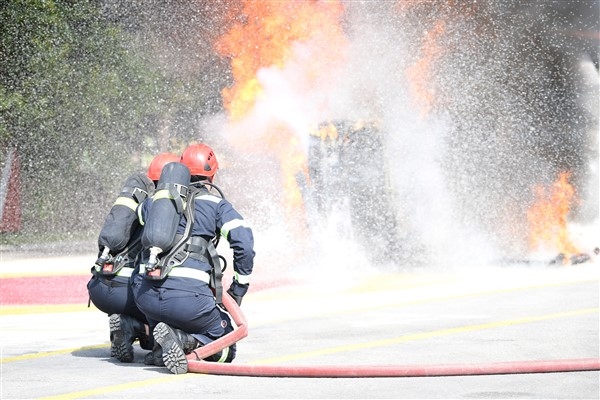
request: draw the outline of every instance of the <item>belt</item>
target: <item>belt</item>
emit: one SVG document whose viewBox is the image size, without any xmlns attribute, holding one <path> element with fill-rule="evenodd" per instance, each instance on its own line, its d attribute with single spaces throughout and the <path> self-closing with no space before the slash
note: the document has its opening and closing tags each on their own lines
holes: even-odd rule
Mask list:
<svg viewBox="0 0 600 400">
<path fill-rule="evenodd" d="M 210 276 L 207 272 L 200 270 L 192 268 L 186 267 L 174 267 L 168 274 L 169 277 L 178 277 L 189 278 L 199 280 L 208 284 L 210 281 Z"/>
<path fill-rule="evenodd" d="M 132 275 L 134 268 L 132 267 L 122 267 L 120 270 L 113 274 L 112 273 L 104 274 L 103 274 L 101 270 L 95 269 L 94 275 L 95 273 L 95 275 L 109 279 L 111 279 L 117 276 L 128 278 Z"/>
<path fill-rule="evenodd" d="M 178 277 L 189 278 L 199 280 L 208 284 L 210 283 L 210 276 L 207 272 L 193 268 L 177 266 L 178 267 L 173 267 L 167 276 L 170 277 Z M 145 270 L 145 264 L 141 264 L 139 273 L 143 275 L 146 271 Z"/>
<path fill-rule="evenodd" d="M 119 270 L 116 275 L 118 276 L 127 277 L 131 277 L 132 274 L 134 269 L 133 267 L 124 267 Z"/>
</svg>

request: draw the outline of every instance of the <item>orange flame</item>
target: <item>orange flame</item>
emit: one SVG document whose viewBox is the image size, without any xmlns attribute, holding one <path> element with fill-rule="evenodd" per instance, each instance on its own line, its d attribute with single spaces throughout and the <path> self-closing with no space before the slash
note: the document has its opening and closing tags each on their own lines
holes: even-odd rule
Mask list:
<svg viewBox="0 0 600 400">
<path fill-rule="evenodd" d="M 257 103 L 268 95 L 259 78 L 261 70 L 283 73 L 288 66 L 293 65 L 296 73 L 288 79 L 298 97 L 307 96 L 331 83 L 344 59 L 347 40 L 342 28 L 343 4 L 339 1 L 320 1 L 242 0 L 243 17 L 236 20 L 229 31 L 215 42 L 215 49 L 219 55 L 230 58 L 234 84 L 222 91 L 223 102 L 231 121 L 240 122 L 254 110 Z M 307 161 L 299 139 L 285 115 L 261 115 L 260 129 L 250 137 L 236 140 L 237 145 L 244 146 L 245 150 L 266 151 L 279 159 L 283 195 L 282 202 L 287 215 L 294 215 L 294 211 L 301 211 L 303 206 L 299 176 L 307 177 Z M 260 113 L 269 114 L 268 107 Z M 304 110 L 298 110 L 299 115 Z"/>
<path fill-rule="evenodd" d="M 558 180 L 549 188 L 540 185 L 535 187 L 535 204 L 527 211 L 527 217 L 530 229 L 529 242 L 531 250 L 537 250 L 541 248 L 547 248 L 569 256 L 578 253 L 578 250 L 568 237 L 567 218 L 570 211 L 570 207 L 575 198 L 575 192 L 573 187 L 568 181 L 571 175 L 569 172 L 564 172 L 559 175 Z"/>
<path fill-rule="evenodd" d="M 397 8 L 403 14 L 414 12 L 426 21 L 428 17 L 440 15 L 426 31 L 421 41 L 420 56 L 418 60 L 406 70 L 406 75 L 416 106 L 420 108 L 422 117 L 428 115 L 434 107 L 442 101 L 433 84 L 435 82 L 436 64 L 442 56 L 455 50 L 450 42 L 445 40 L 445 36 L 449 34 L 454 20 L 471 20 L 477 15 L 480 4 L 476 1 L 452 0 L 397 0 Z"/>
<path fill-rule="evenodd" d="M 438 43 L 439 37 L 445 33 L 446 27 L 446 23 L 442 20 L 438 20 L 433 28 L 427 32 L 423 40 L 421 50 L 421 56 L 418 61 L 406 70 L 406 73 L 412 94 L 421 110 L 421 115 L 424 116 L 428 114 L 434 106 L 436 98 L 434 90 L 431 86 L 432 78 L 433 74 L 432 69 L 434 64 L 440 57 L 443 51 L 442 47 Z"/>
<path fill-rule="evenodd" d="M 298 137 L 293 134 L 292 130 L 283 123 L 278 123 L 274 122 L 267 130 L 264 134 L 266 139 L 262 145 L 261 149 L 279 158 L 280 160 L 280 171 L 282 178 L 282 184 L 283 188 L 282 195 L 285 205 L 291 209 L 302 207 L 303 203 L 298 181 L 306 180 L 308 176 L 299 176 L 307 173 L 308 170 L 305 155 L 299 150 L 301 146 Z"/>
<path fill-rule="evenodd" d="M 238 120 L 248 113 L 262 93 L 263 89 L 257 77 L 257 73 L 261 68 L 274 67 L 282 69 L 292 56 L 294 44 L 314 40 L 319 40 L 321 48 L 306 65 L 303 72 L 307 81 L 314 80 L 326 70 L 325 66 L 341 56 L 340 51 L 344 47 L 345 37 L 340 23 L 343 9 L 340 1 L 294 1 L 264 0 L 260 1 L 244 0 L 243 5 L 244 21 L 235 23 L 229 31 L 216 42 L 215 49 L 219 55 L 231 58 L 231 66 L 235 85 L 229 88 L 225 88 L 222 92 L 225 107 L 233 120 Z"/>
</svg>

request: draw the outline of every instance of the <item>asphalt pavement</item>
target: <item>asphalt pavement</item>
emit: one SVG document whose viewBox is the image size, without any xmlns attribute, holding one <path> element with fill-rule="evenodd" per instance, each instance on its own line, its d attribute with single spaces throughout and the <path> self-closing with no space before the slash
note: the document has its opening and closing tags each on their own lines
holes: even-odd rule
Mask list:
<svg viewBox="0 0 600 400">
<path fill-rule="evenodd" d="M 375 366 L 431 366 L 456 364 L 470 367 L 502 362 L 517 363 L 600 358 L 599 342 L 600 262 L 595 259 L 584 264 L 561 266 L 515 264 L 511 265 L 443 269 L 422 267 L 409 270 L 371 270 L 344 275 L 323 271 L 276 271 L 276 278 L 262 272 L 241 306 L 249 328 L 248 336 L 239 342 L 235 365 L 262 366 L 328 366 L 363 371 Z M 143 365 L 144 351 L 135 343 L 135 361 L 129 365 L 110 358 L 108 317 L 84 301 L 52 304 L 18 304 L 18 300 L 5 298 L 8 288 L 2 286 L 1 324 L 1 399 L 150 398 L 187 399 L 286 398 L 509 399 L 599 399 L 600 371 L 527 373 L 428 377 L 355 377 L 351 378 L 230 376 L 193 373 L 172 376 L 166 368 Z M 44 268 L 51 266 L 63 276 L 79 276 L 82 283 L 94 254 L 68 257 L 26 258 L 3 257 L 0 266 L 4 285 L 19 275 L 44 283 Z"/>
</svg>

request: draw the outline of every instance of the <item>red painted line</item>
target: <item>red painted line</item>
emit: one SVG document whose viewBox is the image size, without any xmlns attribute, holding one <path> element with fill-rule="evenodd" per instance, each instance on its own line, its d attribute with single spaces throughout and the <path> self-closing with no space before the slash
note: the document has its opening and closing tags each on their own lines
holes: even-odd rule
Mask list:
<svg viewBox="0 0 600 400">
<path fill-rule="evenodd" d="M 90 278 L 90 275 L 63 275 L 61 276 L 47 276 L 4 278 L 0 279 L 0 286 L 1 290 L 0 301 L 0 305 L 21 305 L 44 304 L 87 304 L 88 296 L 86 285 Z"/>
<path fill-rule="evenodd" d="M 0 305 L 31 305 L 42 304 L 46 305 L 61 304 L 87 304 L 88 300 L 87 283 L 92 275 L 61 275 L 57 276 L 44 276 L 0 278 Z M 277 286 L 285 286 L 293 283 L 292 281 L 283 279 L 275 281 L 262 281 L 257 279 L 251 283 L 251 291 L 258 291 Z M 231 278 L 224 277 L 223 286 L 228 289 Z"/>
</svg>

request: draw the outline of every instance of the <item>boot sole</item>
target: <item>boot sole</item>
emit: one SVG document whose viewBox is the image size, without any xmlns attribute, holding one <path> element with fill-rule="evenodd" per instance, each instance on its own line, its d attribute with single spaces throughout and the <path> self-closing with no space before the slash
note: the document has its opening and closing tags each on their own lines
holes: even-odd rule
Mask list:
<svg viewBox="0 0 600 400">
<path fill-rule="evenodd" d="M 111 358 L 116 358 L 118 353 L 116 347 L 114 343 L 114 336 L 112 332 L 110 333 L 111 351 Z M 109 323 L 110 325 L 110 321 L 109 319 Z"/>
<path fill-rule="evenodd" d="M 188 372 L 188 361 L 180 343 L 176 338 L 176 334 L 168 325 L 161 322 L 157 324 L 154 330 L 154 338 L 161 346 L 163 354 L 163 361 L 166 367 L 174 374 L 184 374 Z"/>
<path fill-rule="evenodd" d="M 111 349 L 111 355 L 113 354 L 119 361 L 129 363 L 133 361 L 133 348 L 126 343 L 124 338 L 123 331 L 121 327 L 121 322 L 119 314 L 114 314 L 109 317 L 109 327 L 112 338 Z"/>
</svg>

